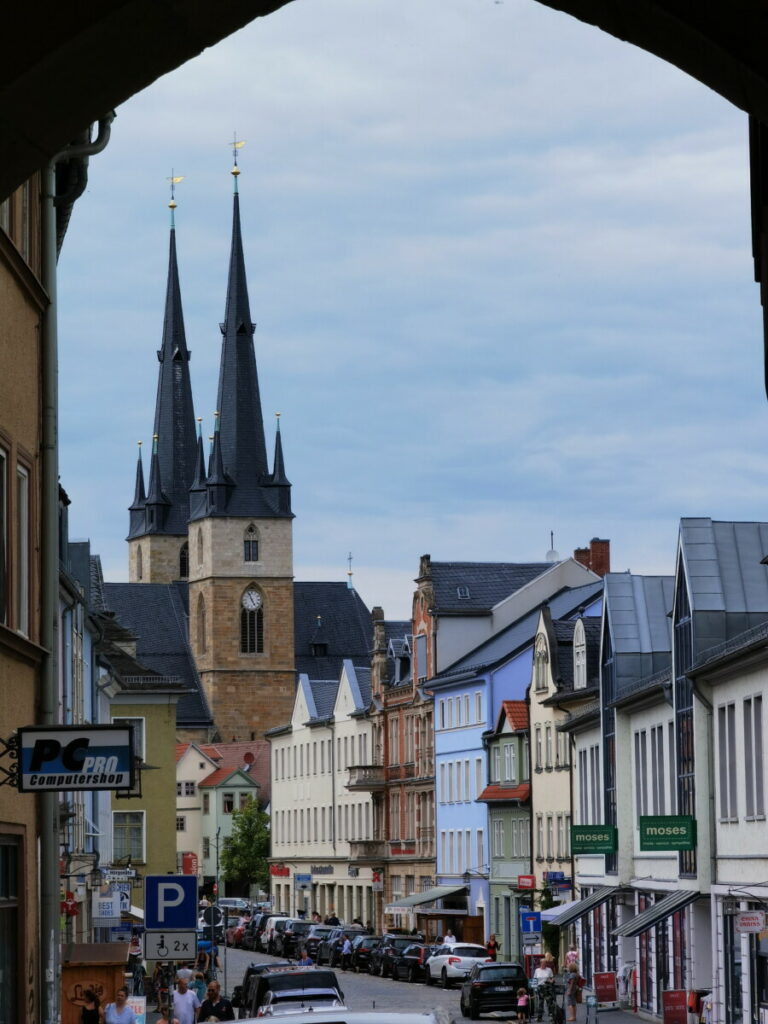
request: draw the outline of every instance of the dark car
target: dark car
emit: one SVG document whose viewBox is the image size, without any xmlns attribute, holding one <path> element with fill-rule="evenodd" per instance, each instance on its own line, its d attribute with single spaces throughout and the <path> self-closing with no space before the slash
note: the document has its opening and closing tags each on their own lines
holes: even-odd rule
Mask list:
<svg viewBox="0 0 768 1024">
<path fill-rule="evenodd" d="M 238 1019 L 250 1017 L 249 1008 L 254 988 L 260 974 L 268 969 L 279 965 L 272 961 L 261 963 L 251 963 L 246 969 L 242 982 L 234 987 L 231 1001 L 233 1008 L 238 1010 Z M 291 966 L 286 962 L 285 966 Z"/>
<path fill-rule="evenodd" d="M 251 983 L 248 1009 L 251 1017 L 259 1016 L 259 1008 L 263 1005 L 267 992 L 282 991 L 297 991 L 303 989 L 311 990 L 322 988 L 338 990 L 343 1002 L 343 993 L 340 988 L 336 974 L 331 970 L 314 967 L 303 967 L 294 965 L 284 966 L 270 966 L 258 975 L 258 980 Z"/>
<path fill-rule="evenodd" d="M 369 970 L 370 959 L 372 951 L 381 943 L 383 937 L 374 935 L 362 934 L 358 934 L 352 940 L 352 951 L 350 959 L 350 966 L 358 972 Z"/>
<path fill-rule="evenodd" d="M 257 912 L 251 919 L 245 930 L 243 937 L 243 948 L 248 950 L 255 951 L 259 949 L 258 939 L 270 915 L 263 912 Z"/>
<path fill-rule="evenodd" d="M 351 940 L 364 931 L 360 926 L 340 926 L 333 927 L 329 935 L 320 942 L 317 951 L 316 961 L 318 965 L 326 963 L 333 967 L 341 963 L 341 950 L 347 934 Z"/>
<path fill-rule="evenodd" d="M 388 934 L 384 936 L 378 946 L 372 951 L 370 959 L 369 972 L 382 977 L 391 976 L 391 970 L 394 959 L 402 953 L 408 946 L 413 944 L 413 936 Z"/>
<path fill-rule="evenodd" d="M 413 982 L 424 980 L 425 976 L 425 966 L 428 959 L 438 947 L 434 945 L 428 945 L 421 943 L 412 943 L 393 959 L 391 966 L 392 979 Z"/>
<path fill-rule="evenodd" d="M 312 927 L 311 922 L 301 919 L 288 918 L 284 930 L 276 930 L 274 941 L 274 954 L 287 957 L 298 956 L 303 948 L 303 941 Z"/>
<path fill-rule="evenodd" d="M 475 964 L 462 985 L 460 1001 L 462 1015 L 476 1021 L 482 1013 L 494 1011 L 515 1011 L 517 1006 L 518 989 L 522 987 L 528 990 L 528 981 L 523 967 L 516 963 L 489 962 Z"/>
<path fill-rule="evenodd" d="M 304 947 L 312 958 L 317 960 L 318 948 L 321 942 L 329 936 L 334 929 L 333 926 L 315 923 L 310 925 L 310 929 L 304 939 Z"/>
</svg>

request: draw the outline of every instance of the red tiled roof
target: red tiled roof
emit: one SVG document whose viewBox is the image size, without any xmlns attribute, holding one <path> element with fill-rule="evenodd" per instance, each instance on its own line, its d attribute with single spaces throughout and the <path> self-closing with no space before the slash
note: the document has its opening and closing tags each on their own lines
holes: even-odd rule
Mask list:
<svg viewBox="0 0 768 1024">
<path fill-rule="evenodd" d="M 230 777 L 237 769 L 238 766 L 218 767 L 213 772 L 198 784 L 198 788 L 205 788 L 214 787 L 220 784 Z"/>
<path fill-rule="evenodd" d="M 491 801 L 495 802 L 514 801 L 527 801 L 530 797 L 530 783 L 523 783 L 516 786 L 510 787 L 494 784 L 488 785 L 477 798 L 478 801 Z"/>
<path fill-rule="evenodd" d="M 218 785 L 230 775 L 234 770 L 239 768 L 246 772 L 259 786 L 259 800 L 263 803 L 268 803 L 270 799 L 270 745 L 265 739 L 242 742 L 222 743 L 200 747 L 207 755 L 217 761 L 218 767 L 212 774 L 204 779 L 199 785 L 206 788 Z"/>
<path fill-rule="evenodd" d="M 175 759 L 177 763 L 178 763 L 191 744 L 187 743 L 177 743 L 175 750 Z"/>
<path fill-rule="evenodd" d="M 217 761 L 221 760 L 221 755 L 216 746 L 208 744 L 204 745 L 200 744 L 194 744 L 200 751 L 212 760 Z M 191 743 L 176 743 L 176 762 L 178 763 L 193 744 Z"/>
<path fill-rule="evenodd" d="M 502 703 L 507 719 L 513 730 L 518 731 L 527 730 L 529 726 L 528 709 L 525 701 L 517 700 L 502 701 Z"/>
</svg>

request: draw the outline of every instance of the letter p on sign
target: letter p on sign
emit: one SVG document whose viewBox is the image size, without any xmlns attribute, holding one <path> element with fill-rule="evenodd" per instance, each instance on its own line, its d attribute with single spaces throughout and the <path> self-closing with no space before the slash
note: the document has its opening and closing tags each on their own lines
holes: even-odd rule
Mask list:
<svg viewBox="0 0 768 1024">
<path fill-rule="evenodd" d="M 167 923 L 167 912 L 182 905 L 184 900 L 184 892 L 183 888 L 180 884 L 173 882 L 163 882 L 158 887 L 158 919 L 162 925 Z"/>
<path fill-rule="evenodd" d="M 188 930 L 195 929 L 197 920 L 197 877 L 188 875 L 154 875 L 145 877 L 145 929 L 150 931 L 155 930 Z"/>
</svg>

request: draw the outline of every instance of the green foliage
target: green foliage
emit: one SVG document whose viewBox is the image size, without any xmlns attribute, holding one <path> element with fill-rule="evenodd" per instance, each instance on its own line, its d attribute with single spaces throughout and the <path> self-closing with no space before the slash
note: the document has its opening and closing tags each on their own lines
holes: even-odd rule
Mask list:
<svg viewBox="0 0 768 1024">
<path fill-rule="evenodd" d="M 269 816 L 260 809 L 256 801 L 251 797 L 242 809 L 233 811 L 233 832 L 224 845 L 221 858 L 221 875 L 224 881 L 235 884 L 246 885 L 255 883 L 262 889 L 268 889 L 269 874 L 267 859 L 269 855 L 270 843 Z"/>
</svg>

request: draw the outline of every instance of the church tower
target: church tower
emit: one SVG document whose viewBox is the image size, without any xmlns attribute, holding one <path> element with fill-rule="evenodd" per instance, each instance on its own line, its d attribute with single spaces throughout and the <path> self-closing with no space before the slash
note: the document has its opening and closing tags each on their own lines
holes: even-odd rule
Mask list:
<svg viewBox="0 0 768 1024">
<path fill-rule="evenodd" d="M 291 486 L 286 476 L 278 421 L 273 464 L 269 471 L 259 388 L 242 243 L 238 188 L 239 170 L 235 159 L 232 239 L 220 366 L 217 413 L 207 471 L 202 438 L 198 438 L 190 491 L 189 554 L 189 633 L 194 658 L 221 740 L 248 740 L 290 719 L 295 694 Z"/>
<path fill-rule="evenodd" d="M 190 355 L 186 343 L 177 264 L 175 227 L 175 202 L 172 192 L 169 261 L 162 346 L 157 355 L 160 362 L 148 489 L 145 493 L 143 463 L 139 449 L 134 500 L 130 507 L 129 546 L 129 581 L 134 582 L 167 583 L 188 577 L 189 561 L 187 535 L 190 506 L 190 490 L 195 478 L 198 451 L 196 440 L 189 365 Z"/>
</svg>

